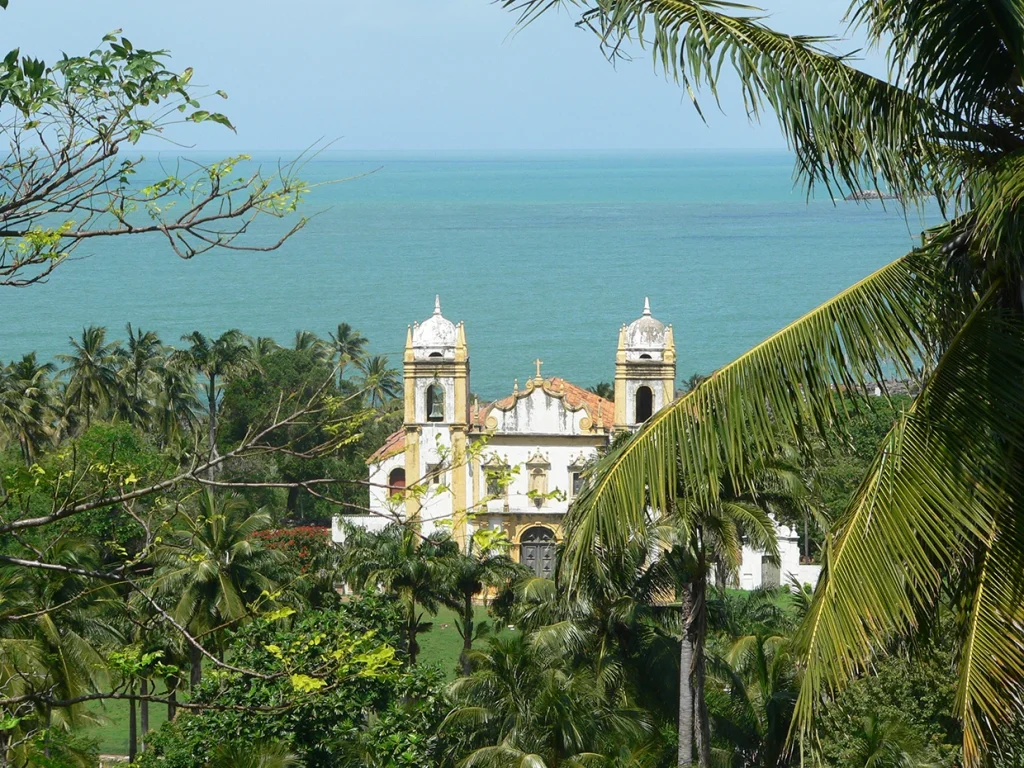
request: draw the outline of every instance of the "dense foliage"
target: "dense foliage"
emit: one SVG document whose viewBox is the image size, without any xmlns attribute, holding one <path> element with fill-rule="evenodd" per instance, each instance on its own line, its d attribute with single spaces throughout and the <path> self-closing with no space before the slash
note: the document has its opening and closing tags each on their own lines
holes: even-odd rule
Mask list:
<svg viewBox="0 0 1024 768">
<path fill-rule="evenodd" d="M 437 731 L 446 709 L 440 694 L 442 677 L 436 669 L 403 667 L 394 648 L 402 635 L 402 616 L 391 601 L 370 595 L 333 609 L 256 622 L 235 633 L 229 651 L 234 663 L 273 677 L 265 680 L 229 673 L 209 678 L 191 700 L 206 707 L 201 711 L 183 713 L 151 739 L 146 753 L 137 762 L 138 767 L 191 768 L 210 760 L 218 744 L 284 743 L 308 768 L 329 768 L 340 765 L 391 766 L 419 766 L 440 764 L 440 742 Z"/>
</svg>

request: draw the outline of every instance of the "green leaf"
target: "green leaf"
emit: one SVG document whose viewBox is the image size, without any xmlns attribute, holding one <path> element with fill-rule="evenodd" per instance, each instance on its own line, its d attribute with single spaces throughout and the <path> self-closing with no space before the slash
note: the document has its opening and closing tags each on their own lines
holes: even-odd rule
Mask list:
<svg viewBox="0 0 1024 768">
<path fill-rule="evenodd" d="M 323 688 L 327 685 L 326 681 L 318 678 L 314 678 L 303 674 L 292 674 L 289 679 L 295 691 L 302 693 L 309 693 L 317 691 Z"/>
</svg>

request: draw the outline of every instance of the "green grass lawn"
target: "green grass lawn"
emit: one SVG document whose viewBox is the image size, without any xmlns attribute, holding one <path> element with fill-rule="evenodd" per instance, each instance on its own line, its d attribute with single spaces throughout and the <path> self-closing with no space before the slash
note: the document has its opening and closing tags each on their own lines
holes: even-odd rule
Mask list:
<svg viewBox="0 0 1024 768">
<path fill-rule="evenodd" d="M 93 704 L 89 708 L 90 713 L 100 721 L 96 724 L 82 729 L 82 734 L 98 741 L 101 754 L 124 755 L 128 754 L 129 736 L 129 702 L 124 700 L 112 700 Z M 167 708 L 165 704 L 157 703 L 149 703 L 149 723 L 151 729 L 156 729 L 166 721 Z"/>
<path fill-rule="evenodd" d="M 449 678 L 454 678 L 457 673 L 456 668 L 462 648 L 462 641 L 455 624 L 455 612 L 443 607 L 433 619 L 433 628 L 419 637 L 420 651 L 419 662 L 427 664 L 437 664 Z M 476 606 L 476 621 L 485 621 L 494 630 L 491 618 L 484 606 Z M 475 643 L 473 647 L 480 648 L 487 644 L 486 638 Z M 508 632 L 507 628 L 502 628 L 500 632 Z"/>
<path fill-rule="evenodd" d="M 437 664 L 451 680 L 456 676 L 456 668 L 462 647 L 462 640 L 455 626 L 455 612 L 442 608 L 433 620 L 433 628 L 419 637 L 421 649 L 419 661 L 424 664 Z M 115 700 L 91 705 L 89 711 L 102 722 L 82 729 L 82 734 L 97 739 L 102 754 L 127 755 L 128 749 L 129 701 Z M 158 728 L 166 719 L 166 708 L 164 704 L 150 703 L 150 729 Z M 484 606 L 477 606 L 476 613 L 478 620 L 491 621 Z M 476 643 L 476 647 L 481 647 L 487 643 L 483 640 Z"/>
</svg>

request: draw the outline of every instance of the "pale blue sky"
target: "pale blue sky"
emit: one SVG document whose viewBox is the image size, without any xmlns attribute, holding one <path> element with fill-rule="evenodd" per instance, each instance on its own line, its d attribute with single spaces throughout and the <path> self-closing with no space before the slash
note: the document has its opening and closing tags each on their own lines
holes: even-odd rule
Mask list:
<svg viewBox="0 0 1024 768">
<path fill-rule="evenodd" d="M 222 106 L 239 128 L 237 134 L 211 126 L 190 129 L 184 136 L 198 149 L 295 150 L 324 138 L 336 140 L 335 148 L 349 150 L 407 150 L 753 148 L 784 147 L 775 125 L 750 126 L 734 93 L 725 93 L 724 116 L 707 103 L 711 126 L 704 125 L 678 87 L 655 74 L 641 51 L 637 60 L 614 68 L 602 58 L 592 34 L 574 28 L 569 14 L 554 14 L 513 36 L 514 16 L 486 0 L 247 0 L 178 0 L 158 3 L 133 0 L 14 0 L 0 18 L 0 44 L 52 60 L 60 51 L 87 52 L 106 32 L 119 27 L 139 47 L 171 49 L 175 68 L 195 67 L 197 82 L 227 91 L 231 98 Z M 841 34 L 846 0 L 776 0 L 767 3 L 775 26 L 793 33 Z M 878 56 L 872 56 L 867 68 L 878 71 Z M 852 41 L 840 47 L 846 52 L 859 46 Z"/>
</svg>

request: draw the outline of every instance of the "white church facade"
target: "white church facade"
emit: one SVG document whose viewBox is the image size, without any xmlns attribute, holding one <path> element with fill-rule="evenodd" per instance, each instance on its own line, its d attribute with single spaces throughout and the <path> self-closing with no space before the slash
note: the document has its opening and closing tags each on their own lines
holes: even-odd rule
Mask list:
<svg viewBox="0 0 1024 768">
<path fill-rule="evenodd" d="M 552 576 L 564 516 L 580 487 L 582 473 L 618 431 L 633 431 L 675 398 L 676 353 L 672 326 L 655 319 L 646 300 L 642 316 L 620 328 L 615 363 L 614 402 L 560 378 L 542 376 L 541 361 L 536 360 L 536 375 L 503 399 L 488 403 L 470 402 L 470 359 L 465 327 L 444 318 L 437 298 L 432 316 L 408 328 L 404 357 L 404 424 L 369 458 L 370 514 L 346 516 L 346 522 L 377 530 L 396 520 L 417 520 L 424 535 L 447 525 L 460 543 L 481 527 L 503 531 L 512 545 L 511 554 L 540 576 Z M 780 563 L 774 564 L 752 549 L 745 548 L 737 583 L 748 590 L 764 583 L 786 583 L 792 575 L 803 581 L 816 581 L 816 569 L 800 565 L 797 532 L 779 525 Z M 339 542 L 345 534 L 336 518 L 333 536 Z"/>
</svg>

